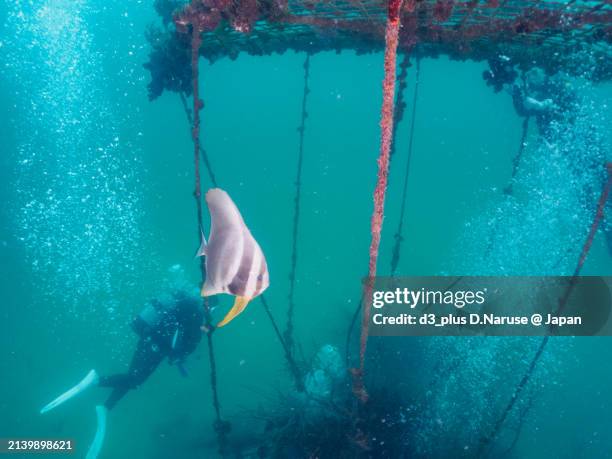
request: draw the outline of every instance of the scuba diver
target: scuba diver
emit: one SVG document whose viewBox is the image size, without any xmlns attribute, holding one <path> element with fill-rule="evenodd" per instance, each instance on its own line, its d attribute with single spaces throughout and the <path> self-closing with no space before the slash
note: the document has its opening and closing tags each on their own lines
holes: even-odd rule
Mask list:
<svg viewBox="0 0 612 459">
<path fill-rule="evenodd" d="M 562 73 L 549 76 L 542 69 L 535 67 L 521 74 L 520 82 L 517 82 L 519 75 L 512 60 L 503 54 L 488 60 L 489 69 L 483 72 L 482 76 L 488 86 L 492 86 L 496 94 L 505 88 L 511 95 L 515 110 L 520 117 L 535 117 L 540 134 L 546 139 L 551 135 L 551 126 L 554 121 L 573 121 L 566 118 L 572 116 L 573 112 L 572 107 L 576 102 L 575 90 L 568 76 Z"/>
<path fill-rule="evenodd" d="M 576 86 L 567 73 L 559 72 L 553 75 L 547 75 L 545 71 L 538 67 L 534 67 L 527 71 L 522 72 L 520 80 L 511 59 L 504 55 L 500 55 L 488 60 L 489 70 L 484 71 L 482 76 L 488 86 L 492 86 L 496 93 L 505 88 L 511 95 L 514 108 L 518 116 L 524 119 L 523 127 L 524 131 L 520 145 L 524 145 L 525 137 L 529 118 L 533 117 L 536 121 L 540 137 L 548 144 L 554 144 L 555 138 L 559 130 L 575 123 L 577 115 L 576 109 L 579 102 Z M 607 203 L 602 224 L 602 230 L 604 234 L 609 255 L 612 257 L 612 196 Z M 597 174 L 600 169 L 603 158 L 597 155 L 591 155 L 587 161 L 576 165 L 574 171 L 578 176 L 588 169 Z M 507 186 L 504 191 L 508 193 L 512 193 L 512 186 Z M 517 162 L 516 157 L 512 178 L 516 172 Z M 604 182 L 595 184 L 598 190 Z M 590 206 L 589 202 L 583 205 Z"/>
<path fill-rule="evenodd" d="M 183 289 L 176 289 L 166 298 L 157 298 L 150 301 L 136 318 L 131 323 L 133 329 L 140 337 L 127 372 L 108 376 L 99 376 L 96 370 L 91 370 L 82 381 L 58 397 L 41 409 L 40 414 L 48 412 L 92 386 L 107 387 L 113 389 L 104 404 L 96 407 L 98 425 L 97 431 L 86 457 L 90 459 L 96 458 L 102 446 L 105 433 L 106 415 L 130 390 L 135 389 L 145 382 L 163 360 L 167 357 L 170 364 L 176 364 L 182 375 L 187 376 L 184 364 L 186 358 L 195 350 L 201 339 L 204 314 L 201 298 Z"/>
<path fill-rule="evenodd" d="M 511 90 L 513 104 L 518 115 L 522 117 L 533 116 L 536 120 L 539 132 L 544 139 L 549 140 L 554 133 L 552 126 L 554 122 L 566 122 L 573 123 L 575 115 L 574 107 L 577 102 L 575 88 L 572 84 L 570 79 L 565 73 L 558 73 L 552 76 L 547 76 L 542 69 L 536 67 L 523 74 L 521 84 L 514 84 Z"/>
<path fill-rule="evenodd" d="M 510 58 L 504 55 L 500 55 L 494 58 L 488 59 L 489 70 L 484 71 L 482 75 L 488 86 L 492 86 L 496 93 L 500 92 L 506 84 L 512 84 L 516 79 L 518 75 L 517 71 L 515 70 Z"/>
</svg>

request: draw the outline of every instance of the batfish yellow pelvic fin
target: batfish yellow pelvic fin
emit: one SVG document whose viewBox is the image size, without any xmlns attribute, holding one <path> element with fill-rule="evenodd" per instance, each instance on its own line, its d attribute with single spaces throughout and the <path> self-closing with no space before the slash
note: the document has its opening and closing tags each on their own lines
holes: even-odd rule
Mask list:
<svg viewBox="0 0 612 459">
<path fill-rule="evenodd" d="M 227 324 L 231 321 L 237 316 L 242 313 L 251 299 L 247 297 L 241 296 L 237 296 L 233 306 L 227 314 L 222 321 L 217 324 L 217 327 L 221 327 Z"/>
</svg>

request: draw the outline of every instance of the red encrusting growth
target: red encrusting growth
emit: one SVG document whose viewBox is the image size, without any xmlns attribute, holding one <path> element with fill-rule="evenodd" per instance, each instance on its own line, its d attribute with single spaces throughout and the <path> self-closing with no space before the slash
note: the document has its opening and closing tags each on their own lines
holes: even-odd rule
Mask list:
<svg viewBox="0 0 612 459">
<path fill-rule="evenodd" d="M 453 8 L 453 2 L 450 0 L 438 0 L 435 4 L 433 9 L 433 13 L 434 19 L 438 22 L 444 22 L 448 21 L 452 14 Z"/>
<path fill-rule="evenodd" d="M 377 181 L 374 193 L 374 209 L 371 220 L 371 231 L 372 237 L 369 252 L 369 263 L 368 276 L 364 290 L 362 326 L 360 342 L 360 363 L 359 368 L 353 370 L 354 378 L 353 390 L 356 396 L 363 402 L 367 401 L 367 393 L 364 386 L 363 379 L 365 360 L 369 330 L 371 299 L 373 290 L 383 221 L 385 197 L 387 185 L 391 142 L 393 135 L 394 102 L 395 92 L 397 47 L 399 39 L 401 0 L 389 0 L 385 37 L 385 47 L 384 64 L 385 74 L 383 82 L 383 100 L 380 125 L 381 129 L 380 154 L 378 160 L 378 172 Z"/>
<path fill-rule="evenodd" d="M 609 0 L 590 2 L 559 0 L 528 2 L 511 2 L 507 0 L 404 0 L 398 16 L 401 24 L 398 49 L 406 53 L 418 47 L 420 57 L 436 57 L 444 53 L 454 59 L 483 61 L 503 55 L 520 68 L 529 68 L 536 64 L 551 75 L 561 70 L 574 74 L 581 74 L 580 66 L 575 66 L 575 53 L 587 46 L 593 54 L 594 67 L 590 78 L 596 81 L 612 79 L 612 62 L 610 48 L 612 41 L 612 11 Z M 213 61 L 225 56 L 235 58 L 242 52 L 257 56 L 283 53 L 289 50 L 313 54 L 324 51 L 355 50 L 358 54 L 379 51 L 384 44 L 388 9 L 395 1 L 348 0 L 340 2 L 320 0 L 239 0 L 191 0 L 174 19 L 180 40 L 196 23 L 207 38 L 200 47 L 200 55 Z M 150 98 L 157 98 L 164 90 L 183 91 L 189 86 L 188 58 L 181 52 L 190 44 L 177 42 L 174 33 L 167 37 L 152 32 L 149 39 L 154 48 L 146 67 L 151 71 Z M 177 4 L 176 0 L 163 0 L 155 3 Z M 166 24 L 166 14 L 160 12 Z"/>
<path fill-rule="evenodd" d="M 231 24 L 234 29 L 239 32 L 249 33 L 253 25 L 259 17 L 259 13 L 257 0 L 242 0 L 236 8 L 236 15 L 231 19 Z"/>
</svg>

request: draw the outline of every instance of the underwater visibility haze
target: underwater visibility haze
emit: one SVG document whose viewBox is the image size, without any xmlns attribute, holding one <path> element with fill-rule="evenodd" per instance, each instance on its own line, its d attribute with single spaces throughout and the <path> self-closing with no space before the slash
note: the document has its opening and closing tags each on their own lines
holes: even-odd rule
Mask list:
<svg viewBox="0 0 612 459">
<path fill-rule="evenodd" d="M 8 441 L 26 440 L 26 446 L 9 454 L 29 458 L 28 440 L 70 440 L 73 457 L 102 458 L 612 458 L 612 369 L 610 337 L 534 336 L 372 336 L 368 325 L 373 276 L 612 276 L 612 6 L 609 1 L 379 0 L 135 0 L 16 0 L 0 4 L 0 275 L 0 456 Z"/>
</svg>

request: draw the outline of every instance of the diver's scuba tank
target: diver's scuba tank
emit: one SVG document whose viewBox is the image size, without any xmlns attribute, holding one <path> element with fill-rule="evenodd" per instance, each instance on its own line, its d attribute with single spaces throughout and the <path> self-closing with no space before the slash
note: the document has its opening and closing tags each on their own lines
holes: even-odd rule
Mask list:
<svg viewBox="0 0 612 459">
<path fill-rule="evenodd" d="M 156 299 L 149 301 L 145 307 L 131 323 L 133 330 L 141 337 L 145 337 L 149 336 L 157 330 L 158 330 L 165 316 L 170 308 L 166 306 Z"/>
<path fill-rule="evenodd" d="M 176 332 L 179 326 L 185 307 L 190 308 L 192 299 L 182 291 L 176 290 L 159 298 L 155 298 L 149 301 L 138 315 L 132 322 L 132 327 L 137 334 L 141 337 L 146 337 L 154 335 L 158 335 L 172 343 L 174 349 L 177 339 Z M 197 310 L 197 302 L 195 307 Z"/>
<path fill-rule="evenodd" d="M 175 290 L 159 299 L 157 298 L 150 300 L 131 324 L 134 331 L 142 338 L 152 339 L 157 345 L 171 352 L 173 359 L 179 359 L 193 351 L 201 339 L 201 328 L 204 311 L 202 307 L 201 299 L 197 296 L 181 290 Z"/>
</svg>

